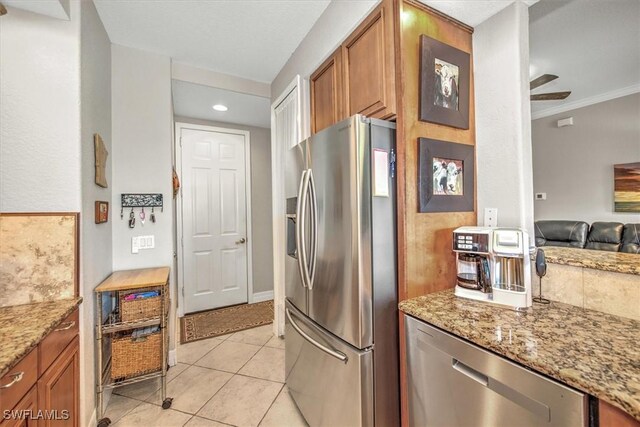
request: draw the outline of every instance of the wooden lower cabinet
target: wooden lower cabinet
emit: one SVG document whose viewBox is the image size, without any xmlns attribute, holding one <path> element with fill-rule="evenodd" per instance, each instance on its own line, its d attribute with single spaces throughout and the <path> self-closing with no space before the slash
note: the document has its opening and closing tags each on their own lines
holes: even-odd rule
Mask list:
<svg viewBox="0 0 640 427">
<path fill-rule="evenodd" d="M 599 416 L 599 427 L 640 427 L 640 422 L 625 412 L 601 400 L 600 399 L 598 408 Z"/>
<path fill-rule="evenodd" d="M 0 427 L 39 427 L 39 420 L 36 418 L 30 418 L 31 414 L 36 415 L 38 410 L 37 387 L 34 385 L 13 409 L 12 414 L 15 416 L 8 418 L 6 413 L 1 414 L 4 421 L 0 422 Z"/>
<path fill-rule="evenodd" d="M 79 353 L 79 339 L 77 335 L 72 341 L 51 365 L 38 381 L 38 393 L 39 409 L 55 414 L 57 419 L 45 419 L 40 421 L 39 427 L 77 427 L 79 423 L 79 378 L 80 374 Z"/>
</svg>

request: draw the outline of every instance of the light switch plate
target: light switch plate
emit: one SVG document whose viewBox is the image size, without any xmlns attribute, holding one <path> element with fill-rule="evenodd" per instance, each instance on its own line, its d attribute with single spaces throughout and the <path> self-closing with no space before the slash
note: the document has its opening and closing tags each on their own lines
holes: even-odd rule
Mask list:
<svg viewBox="0 0 640 427">
<path fill-rule="evenodd" d="M 131 250 L 132 254 L 137 254 L 139 251 L 139 241 L 138 237 L 132 237 L 131 244 Z"/>
<path fill-rule="evenodd" d="M 497 227 L 498 221 L 498 209 L 496 208 L 485 208 L 484 213 L 484 226 L 487 227 Z"/>
</svg>

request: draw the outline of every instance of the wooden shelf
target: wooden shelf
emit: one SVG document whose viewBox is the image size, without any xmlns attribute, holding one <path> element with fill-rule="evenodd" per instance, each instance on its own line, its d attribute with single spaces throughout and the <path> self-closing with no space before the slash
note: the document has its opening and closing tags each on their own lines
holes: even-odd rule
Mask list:
<svg viewBox="0 0 640 427">
<path fill-rule="evenodd" d="M 94 292 L 108 292 L 137 289 L 164 285 L 168 282 L 170 267 L 153 268 L 129 270 L 117 271 L 113 273 L 99 285 L 94 290 Z"/>
</svg>

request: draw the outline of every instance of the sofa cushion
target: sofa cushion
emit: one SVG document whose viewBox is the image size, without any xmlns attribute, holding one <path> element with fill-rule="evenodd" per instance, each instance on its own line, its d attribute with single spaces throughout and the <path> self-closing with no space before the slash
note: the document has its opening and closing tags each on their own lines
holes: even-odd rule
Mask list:
<svg viewBox="0 0 640 427">
<path fill-rule="evenodd" d="M 631 253 L 636 254 L 640 254 L 640 224 L 629 223 L 624 225 L 622 237 L 622 245 L 620 249 L 621 252 Z"/>
<path fill-rule="evenodd" d="M 585 247 L 587 249 L 610 251 L 618 252 L 620 248 L 622 237 L 622 233 L 624 227 L 622 223 L 614 222 L 594 222 L 591 226 Z"/>
<path fill-rule="evenodd" d="M 586 222 L 580 221 L 552 220 L 540 220 L 535 222 L 535 228 L 536 246 L 556 246 L 567 247 L 584 248 L 587 237 L 589 226 Z"/>
</svg>

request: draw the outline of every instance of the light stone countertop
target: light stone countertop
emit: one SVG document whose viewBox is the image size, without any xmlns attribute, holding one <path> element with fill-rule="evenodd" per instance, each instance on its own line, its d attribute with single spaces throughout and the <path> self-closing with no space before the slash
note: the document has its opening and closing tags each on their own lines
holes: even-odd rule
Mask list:
<svg viewBox="0 0 640 427">
<path fill-rule="evenodd" d="M 586 249 L 546 246 L 538 248 L 543 249 L 548 263 L 559 264 L 627 274 L 640 275 L 640 255 L 620 252 L 614 252 Z M 640 277 L 638 280 L 640 287 Z"/>
<path fill-rule="evenodd" d="M 2 377 L 33 349 L 62 321 L 82 302 L 82 298 L 72 298 L 45 302 L 4 307 L 0 307 L 0 377 Z"/>
<path fill-rule="evenodd" d="M 621 409 L 640 421 L 640 326 L 639 321 L 552 301 L 549 305 L 535 304 L 528 312 L 520 312 L 458 297 L 457 298 L 451 289 L 403 301 L 398 306 L 405 313 L 522 365 L 605 401 Z"/>
</svg>

